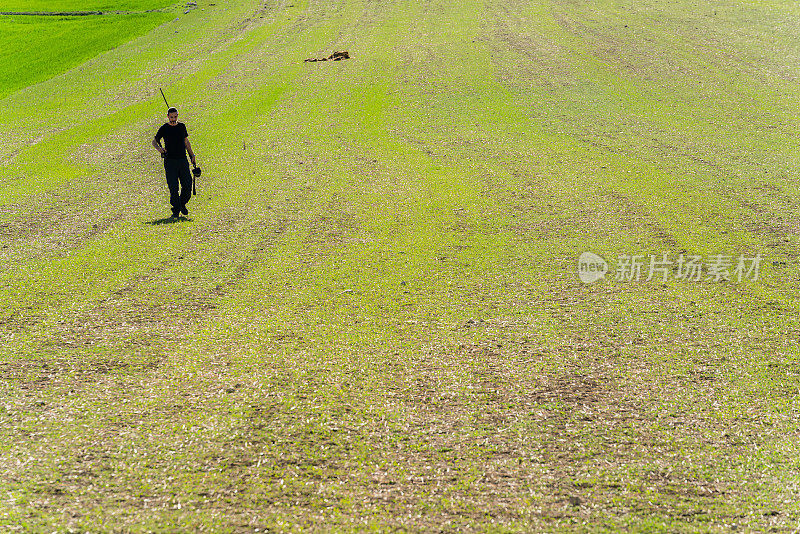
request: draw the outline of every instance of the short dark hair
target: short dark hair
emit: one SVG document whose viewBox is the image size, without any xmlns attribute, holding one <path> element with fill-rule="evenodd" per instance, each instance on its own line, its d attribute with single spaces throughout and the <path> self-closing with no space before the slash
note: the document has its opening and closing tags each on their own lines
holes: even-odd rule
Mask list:
<svg viewBox="0 0 800 534">
<path fill-rule="evenodd" d="M 178 110 L 174 107 L 170 107 L 167 111 L 168 114 L 173 113 L 177 113 Z"/>
</svg>

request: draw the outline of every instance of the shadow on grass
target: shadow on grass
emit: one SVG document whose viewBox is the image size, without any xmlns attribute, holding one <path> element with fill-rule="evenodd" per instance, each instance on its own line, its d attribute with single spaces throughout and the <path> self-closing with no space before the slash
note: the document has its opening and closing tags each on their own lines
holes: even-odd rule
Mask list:
<svg viewBox="0 0 800 534">
<path fill-rule="evenodd" d="M 142 224 L 155 225 L 172 224 L 176 223 L 185 222 L 190 222 L 194 219 L 182 216 L 178 217 L 170 217 L 172 216 L 164 218 L 145 222 Z"/>
</svg>

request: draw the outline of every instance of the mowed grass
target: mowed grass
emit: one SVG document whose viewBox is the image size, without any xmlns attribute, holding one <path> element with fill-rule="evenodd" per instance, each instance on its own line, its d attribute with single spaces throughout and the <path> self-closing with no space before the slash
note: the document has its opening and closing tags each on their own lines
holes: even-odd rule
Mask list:
<svg viewBox="0 0 800 534">
<path fill-rule="evenodd" d="M 59 74 L 156 27 L 174 16 L 164 12 L 110 15 L 63 16 L 0 15 L 0 70 L 4 73 L 0 79 L 0 98 L 11 93 Z M 0 11 L 8 12 L 61 11 L 93 11 L 110 9 L 112 4 L 105 2 L 91 3 L 62 1 L 56 2 L 0 2 Z M 142 11 L 164 7 L 169 4 L 157 1 L 151 2 L 133 1 L 116 4 L 115 10 Z"/>
<path fill-rule="evenodd" d="M 10 531 L 249 532 L 253 531 L 638 532 L 794 532 L 800 522 L 798 503 L 798 201 L 795 151 L 796 6 L 775 1 L 744 9 L 739 3 L 645 2 L 307 2 L 276 5 L 240 2 L 189 14 L 80 67 L 0 101 L 0 374 L 0 525 Z M 588 249 L 614 262 L 620 254 L 762 254 L 760 278 L 740 282 L 614 281 L 583 285 L 576 276 L 577 256 Z M 159 85 L 179 107 L 204 171 L 187 219 L 169 223 L 163 171 L 149 140 L 164 118 Z M 351 61 L 302 63 L 340 49 L 350 50 Z M 37 109 L 48 121 L 29 121 L 27 109 Z M 183 47 L 162 46 L 177 31 Z"/>
</svg>

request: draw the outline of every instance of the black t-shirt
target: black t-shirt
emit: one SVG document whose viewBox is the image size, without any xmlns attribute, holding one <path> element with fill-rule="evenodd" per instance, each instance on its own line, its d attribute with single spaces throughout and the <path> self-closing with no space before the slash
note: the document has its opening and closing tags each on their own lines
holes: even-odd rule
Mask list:
<svg viewBox="0 0 800 534">
<path fill-rule="evenodd" d="M 186 149 L 184 139 L 189 136 L 185 124 L 178 122 L 174 127 L 168 123 L 163 124 L 159 129 L 155 137 L 156 141 L 160 141 L 163 137 L 165 143 L 165 147 L 167 152 L 166 157 L 170 159 L 186 159 Z"/>
</svg>

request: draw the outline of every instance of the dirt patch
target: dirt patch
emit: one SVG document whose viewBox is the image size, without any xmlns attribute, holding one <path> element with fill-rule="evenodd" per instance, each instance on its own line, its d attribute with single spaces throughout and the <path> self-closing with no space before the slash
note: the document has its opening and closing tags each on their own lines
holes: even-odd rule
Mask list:
<svg viewBox="0 0 800 534">
<path fill-rule="evenodd" d="M 448 524 L 446 530 L 472 531 L 468 522 L 490 518 L 498 524 L 546 525 L 564 518 L 594 520 L 604 513 L 623 513 L 652 501 L 652 512 L 677 516 L 684 512 L 682 500 L 707 500 L 710 507 L 729 490 L 724 481 L 711 482 L 679 467 L 661 473 L 647 466 L 647 451 L 667 445 L 648 435 L 647 395 L 637 396 L 603 372 L 602 362 L 576 363 L 549 374 L 525 371 L 538 352 L 525 345 L 488 343 L 465 345 L 453 351 L 430 354 L 397 367 L 398 376 L 386 377 L 386 385 L 374 388 L 356 387 L 358 376 L 350 383 L 337 385 L 334 403 L 328 373 L 313 373 L 293 395 L 275 395 L 248 403 L 242 427 L 224 448 L 231 452 L 212 461 L 227 479 L 276 489 L 275 498 L 263 504 L 269 511 L 292 505 L 310 520 L 328 522 L 324 514 L 326 503 L 340 503 L 345 496 L 358 502 L 358 512 L 378 517 L 385 512 L 407 529 L 431 530 L 435 524 Z M 591 340 L 576 340 L 574 345 L 562 347 L 565 354 L 591 347 Z M 535 507 L 519 495 L 536 495 Z M 415 516 L 423 508 L 425 520 Z M 682 436 L 683 425 L 674 432 Z"/>
<path fill-rule="evenodd" d="M 498 68 L 498 79 L 505 84 L 525 83 L 550 90 L 575 86 L 578 82 L 578 78 L 568 62 L 568 50 L 555 41 L 533 30 L 518 14 L 511 11 L 511 3 L 503 2 L 492 6 L 494 18 L 487 22 L 485 30 L 493 39 L 486 39 L 499 54 L 513 53 L 524 59 L 524 61 L 514 61 L 514 68 L 506 67 L 500 62 L 495 63 Z M 496 45 L 501 42 L 502 47 Z"/>
<path fill-rule="evenodd" d="M 800 222 L 796 217 L 792 217 L 792 210 L 787 207 L 782 214 L 776 214 L 767 207 L 756 201 L 737 197 L 735 200 L 741 207 L 752 212 L 756 216 L 753 218 L 748 218 L 744 223 L 746 228 L 755 235 L 772 237 L 774 241 L 773 246 L 785 246 L 788 237 L 797 233 L 797 228 L 800 227 Z M 791 251 L 790 257 L 793 258 L 800 256 L 800 254 L 796 249 Z"/>
<path fill-rule="evenodd" d="M 599 194 L 609 200 L 612 206 L 618 209 L 617 213 L 622 226 L 630 231 L 639 232 L 645 232 L 649 233 L 661 243 L 673 249 L 679 245 L 676 239 L 657 223 L 653 219 L 650 213 L 643 207 L 633 202 L 626 196 L 616 191 L 604 190 Z"/>
<path fill-rule="evenodd" d="M 154 370 L 160 366 L 160 359 L 153 357 L 123 359 L 99 354 L 87 354 L 79 358 L 63 356 L 65 347 L 73 348 L 78 343 L 64 343 L 64 347 L 55 355 L 47 356 L 41 353 L 34 359 L 20 359 L 12 361 L 0 362 L 0 379 L 14 385 L 23 397 L 27 394 L 34 395 L 56 384 L 68 385 L 73 389 L 96 382 L 101 376 L 116 373 L 128 373 Z"/>
<path fill-rule="evenodd" d="M 288 220 L 281 220 L 270 235 L 256 243 L 252 248 L 250 254 L 241 261 L 230 278 L 224 282 L 217 285 L 213 290 L 214 294 L 218 296 L 224 295 L 239 284 L 242 280 L 246 279 L 255 268 L 259 266 L 262 261 L 264 261 L 269 251 L 269 247 L 283 236 L 289 227 L 290 223 Z"/>
</svg>

